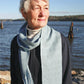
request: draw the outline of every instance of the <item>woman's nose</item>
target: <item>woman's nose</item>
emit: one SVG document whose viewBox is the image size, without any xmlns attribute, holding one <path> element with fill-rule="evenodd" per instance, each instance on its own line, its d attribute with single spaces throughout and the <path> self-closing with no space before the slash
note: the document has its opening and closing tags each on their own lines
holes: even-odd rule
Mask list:
<svg viewBox="0 0 84 84">
<path fill-rule="evenodd" d="M 45 11 L 42 9 L 41 8 L 39 16 L 42 17 L 45 15 Z"/>
</svg>

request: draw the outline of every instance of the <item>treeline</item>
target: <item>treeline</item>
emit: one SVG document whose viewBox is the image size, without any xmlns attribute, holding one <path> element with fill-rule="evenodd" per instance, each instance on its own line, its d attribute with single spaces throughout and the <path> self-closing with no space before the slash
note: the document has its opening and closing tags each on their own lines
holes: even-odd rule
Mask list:
<svg viewBox="0 0 84 84">
<path fill-rule="evenodd" d="M 49 17 L 49 21 L 53 20 L 54 21 L 84 21 L 84 15 L 76 15 L 72 16 L 51 16 Z"/>
<path fill-rule="evenodd" d="M 73 15 L 71 16 L 49 16 L 49 21 L 84 21 L 84 15 Z M 0 21 L 23 21 L 25 19 L 21 18 L 19 19 L 0 19 Z"/>
</svg>

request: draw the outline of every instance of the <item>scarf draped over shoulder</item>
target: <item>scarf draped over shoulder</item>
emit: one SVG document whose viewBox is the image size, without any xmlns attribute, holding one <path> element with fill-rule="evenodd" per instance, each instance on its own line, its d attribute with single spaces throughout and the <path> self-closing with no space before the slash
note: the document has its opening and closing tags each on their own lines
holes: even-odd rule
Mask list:
<svg viewBox="0 0 84 84">
<path fill-rule="evenodd" d="M 27 36 L 26 32 L 27 34 L 26 23 L 20 30 L 17 40 L 19 47 L 19 58 L 22 77 L 24 84 L 34 84 L 31 74 L 30 69 L 29 71 L 28 61 L 29 63 L 30 50 L 34 49 L 35 48 L 40 45 L 41 46 L 40 49 L 41 53 L 40 54 L 41 58 L 42 74 L 42 84 L 62 84 L 62 49 L 61 34 L 52 28 L 51 28 L 47 25 L 41 29 L 39 33 L 35 35 L 32 39 L 28 39 Z"/>
</svg>

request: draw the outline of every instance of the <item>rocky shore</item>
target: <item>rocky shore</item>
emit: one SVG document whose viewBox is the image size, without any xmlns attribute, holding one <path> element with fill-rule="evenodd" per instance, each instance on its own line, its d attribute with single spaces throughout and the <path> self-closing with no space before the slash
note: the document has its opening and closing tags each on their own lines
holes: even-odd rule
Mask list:
<svg viewBox="0 0 84 84">
<path fill-rule="evenodd" d="M 72 76 L 72 84 L 84 84 L 84 70 L 77 69 L 73 69 L 71 72 Z M 10 71 L 0 71 L 0 84 L 10 84 L 11 80 L 10 73 Z"/>
<path fill-rule="evenodd" d="M 0 71 L 0 84 L 10 84 L 11 79 L 10 75 L 10 71 Z"/>
<path fill-rule="evenodd" d="M 72 72 L 72 84 L 84 84 L 84 70 L 77 69 L 73 69 L 75 70 L 72 70 L 71 74 Z"/>
</svg>

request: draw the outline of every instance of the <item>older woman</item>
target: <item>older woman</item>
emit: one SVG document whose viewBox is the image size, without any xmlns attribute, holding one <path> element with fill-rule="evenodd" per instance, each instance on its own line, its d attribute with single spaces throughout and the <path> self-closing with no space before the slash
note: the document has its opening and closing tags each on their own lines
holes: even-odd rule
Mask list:
<svg viewBox="0 0 84 84">
<path fill-rule="evenodd" d="M 11 44 L 11 84 L 72 84 L 71 81 L 71 73 L 70 60 L 69 62 L 70 56 L 70 50 L 68 42 L 66 38 L 61 34 L 57 31 L 52 28 L 51 28 L 47 25 L 49 14 L 49 1 L 47 0 L 21 0 L 20 7 L 21 14 L 22 14 L 26 21 L 26 23 L 22 26 L 18 35 L 14 37 L 14 38 Z"/>
</svg>

